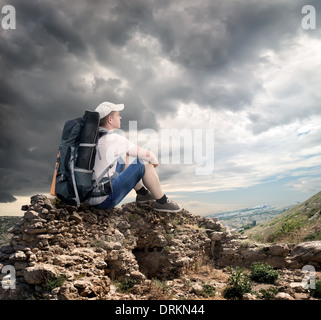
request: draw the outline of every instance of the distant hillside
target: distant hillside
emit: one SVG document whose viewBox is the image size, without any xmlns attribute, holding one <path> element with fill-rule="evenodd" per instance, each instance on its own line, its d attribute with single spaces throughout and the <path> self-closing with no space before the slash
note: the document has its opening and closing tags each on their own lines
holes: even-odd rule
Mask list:
<svg viewBox="0 0 321 320">
<path fill-rule="evenodd" d="M 307 200 L 293 207 L 280 215 L 273 218 L 272 219 L 253 228 L 245 231 L 245 234 L 251 239 L 260 242 L 290 242 L 295 243 L 305 241 L 321 240 L 321 191 Z"/>
<path fill-rule="evenodd" d="M 207 217 L 213 217 L 218 218 L 220 222 L 222 222 L 224 226 L 226 226 L 240 230 L 241 229 L 247 229 L 256 225 L 263 222 L 267 221 L 276 216 L 289 209 L 291 207 L 281 208 L 276 208 L 266 204 L 259 206 L 232 211 L 213 214 Z"/>
<path fill-rule="evenodd" d="M 9 243 L 12 236 L 12 235 L 7 232 L 8 230 L 20 220 L 22 219 L 22 217 L 14 216 L 0 216 L 0 247 Z"/>
</svg>

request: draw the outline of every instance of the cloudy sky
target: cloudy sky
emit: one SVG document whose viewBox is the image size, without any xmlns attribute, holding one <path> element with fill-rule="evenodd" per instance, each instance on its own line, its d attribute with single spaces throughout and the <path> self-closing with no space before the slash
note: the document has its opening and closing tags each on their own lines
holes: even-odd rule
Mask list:
<svg viewBox="0 0 321 320">
<path fill-rule="evenodd" d="M 11 194 L 19 200 L 34 194 L 49 192 L 56 155 L 63 125 L 66 120 L 81 116 L 86 109 L 93 109 L 101 102 L 107 100 L 125 104 L 122 123 L 124 131 L 128 130 L 130 121 L 137 121 L 139 132 L 148 128 L 153 133 L 154 152 L 161 147 L 162 133 L 170 129 L 177 129 L 179 133 L 188 131 L 194 140 L 197 130 L 203 130 L 203 143 L 175 145 L 182 153 L 189 148 L 193 149 L 192 163 L 162 164 L 157 168 L 166 193 L 194 213 L 206 214 L 268 203 L 274 206 L 282 206 L 304 200 L 321 190 L 321 90 L 321 1 L 291 0 L 198 0 L 86 0 L 73 1 L 61 0 L 0 0 L 1 7 L 8 3 L 16 9 L 16 29 L 7 30 L 0 27 L 0 113 L 1 129 L 0 152 L 0 201 L 5 202 Z M 308 4 L 314 6 L 316 11 L 316 28 L 307 30 L 302 25 L 302 7 Z M 202 156 L 216 166 L 208 174 L 196 175 Z M 1 204 L 0 214 L 5 216 L 9 204 Z M 215 140 L 206 139 L 206 130 L 214 132 Z"/>
</svg>

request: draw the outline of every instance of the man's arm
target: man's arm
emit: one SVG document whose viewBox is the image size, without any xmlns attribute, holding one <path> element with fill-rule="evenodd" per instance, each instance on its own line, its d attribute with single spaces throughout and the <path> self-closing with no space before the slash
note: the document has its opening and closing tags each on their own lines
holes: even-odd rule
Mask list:
<svg viewBox="0 0 321 320">
<path fill-rule="evenodd" d="M 130 148 L 128 152 L 127 153 L 128 156 L 137 157 L 150 163 L 155 167 L 157 167 L 159 163 L 158 164 L 158 160 L 155 154 L 151 151 L 145 149 L 138 146 L 137 146 Z"/>
</svg>

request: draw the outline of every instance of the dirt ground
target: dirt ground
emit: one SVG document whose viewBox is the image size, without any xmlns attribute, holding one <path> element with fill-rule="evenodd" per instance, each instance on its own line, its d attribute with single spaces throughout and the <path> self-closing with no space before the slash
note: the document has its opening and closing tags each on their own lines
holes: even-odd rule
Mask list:
<svg viewBox="0 0 321 320">
<path fill-rule="evenodd" d="M 213 300 L 224 300 L 223 292 L 227 285 L 230 274 L 227 269 L 216 269 L 209 265 L 204 265 L 187 271 L 181 278 L 165 281 L 154 279 L 145 280 L 142 284 L 136 284 L 129 288 L 122 288 L 116 281 L 112 288 L 113 299 L 118 300 Z M 316 300 L 310 296 L 310 291 L 302 288 L 302 281 L 304 277 L 300 270 L 291 270 L 283 269 L 278 271 L 279 276 L 274 284 L 268 284 L 252 282 L 252 292 L 244 295 L 243 300 L 261 300 L 265 299 L 290 300 Z M 270 296 L 265 296 L 260 292 L 262 289 L 268 292 L 273 288 L 274 295 Z M 321 279 L 321 272 L 316 272 L 315 279 Z"/>
</svg>

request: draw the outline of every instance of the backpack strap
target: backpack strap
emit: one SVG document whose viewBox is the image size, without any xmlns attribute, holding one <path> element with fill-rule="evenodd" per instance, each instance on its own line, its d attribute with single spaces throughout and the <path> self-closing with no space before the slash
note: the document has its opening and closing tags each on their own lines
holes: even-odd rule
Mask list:
<svg viewBox="0 0 321 320">
<path fill-rule="evenodd" d="M 100 176 L 95 179 L 96 181 L 96 185 L 98 185 L 105 175 L 107 172 L 108 174 L 110 169 L 111 169 L 118 160 L 120 158 L 116 158 L 108 167 L 104 169 L 104 170 L 101 174 Z M 109 176 L 109 173 L 108 175 L 109 180 L 111 180 L 112 177 Z"/>
<path fill-rule="evenodd" d="M 98 139 L 99 139 L 105 135 L 108 134 L 108 130 L 105 128 L 99 127 Z"/>
<path fill-rule="evenodd" d="M 96 177 L 95 172 L 93 172 L 94 180 L 95 178 L 94 188 L 97 188 L 106 174 L 108 174 L 108 180 L 103 183 L 104 184 L 108 182 L 110 182 L 111 193 L 112 192 L 113 192 L 111 181 L 113 179 L 114 175 L 111 177 L 110 178 L 109 171 L 115 164 L 118 160 L 120 158 L 116 158 L 110 165 L 106 167 L 100 175 L 99 177 Z M 99 128 L 99 139 L 108 134 L 108 130 L 104 128 L 100 127 Z M 100 155 L 98 148 L 97 150 L 98 154 Z"/>
<path fill-rule="evenodd" d="M 74 153 L 75 147 L 71 147 L 70 165 L 70 169 L 72 180 L 73 187 L 75 195 L 75 199 L 77 206 L 78 208 L 80 204 L 80 200 L 78 192 L 77 187 L 75 176 L 74 158 Z"/>
</svg>

